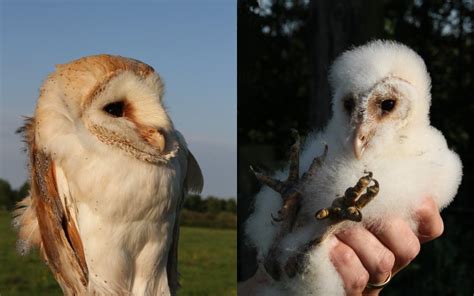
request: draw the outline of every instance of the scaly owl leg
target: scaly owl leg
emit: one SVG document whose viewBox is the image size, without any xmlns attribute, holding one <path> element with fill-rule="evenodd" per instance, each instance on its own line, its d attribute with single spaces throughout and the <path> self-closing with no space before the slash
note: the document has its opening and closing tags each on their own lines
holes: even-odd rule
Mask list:
<svg viewBox="0 0 474 296">
<path fill-rule="evenodd" d="M 256 172 L 251 168 L 258 180 L 263 184 L 268 186 L 280 194 L 283 201 L 282 207 L 278 213 L 278 217 L 272 217 L 273 221 L 280 223 L 278 232 L 273 242 L 267 255 L 264 260 L 264 266 L 267 272 L 271 275 L 273 279 L 278 280 L 281 278 L 281 266 L 278 259 L 281 252 L 280 247 L 281 240 L 292 231 L 298 212 L 300 208 L 301 200 L 300 184 L 306 181 L 309 177 L 315 173 L 317 169 L 322 163 L 327 154 L 327 145 L 325 148 L 324 154 L 313 161 L 308 171 L 304 173 L 301 179 L 299 177 L 299 165 L 300 139 L 296 130 L 292 130 L 295 141 L 290 150 L 290 164 L 288 177 L 286 181 L 282 181 L 274 179 L 259 172 Z"/>
<path fill-rule="evenodd" d="M 316 219 L 321 220 L 328 218 L 330 218 L 333 224 L 334 225 L 345 220 L 360 222 L 362 218 L 361 209 L 367 205 L 378 193 L 379 189 L 379 184 L 376 180 L 372 178 L 372 173 L 368 171 L 367 175 L 360 178 L 354 187 L 349 187 L 345 192 L 344 196 L 335 199 L 330 207 L 319 210 L 315 215 Z M 289 277 L 293 277 L 297 274 L 303 272 L 305 266 L 304 262 L 305 262 L 304 258 L 309 251 L 320 243 L 329 235 L 326 233 L 322 236 L 314 239 L 299 248 L 297 254 L 289 258 L 285 266 L 285 271 Z M 369 186 L 372 181 L 375 185 Z M 367 191 L 363 194 L 361 193 L 365 190 Z"/>
<path fill-rule="evenodd" d="M 295 143 L 291 146 L 290 155 L 290 164 L 288 177 L 286 181 L 281 181 L 270 177 L 262 173 L 255 171 L 251 166 L 251 169 L 259 181 L 263 184 L 268 186 L 280 194 L 283 201 L 283 207 L 279 210 L 277 218 L 272 215 L 273 222 L 283 222 L 284 228 L 292 229 L 294 219 L 299 208 L 301 194 L 297 188 L 297 185 L 299 181 L 299 162 L 300 140 L 298 133 L 292 129 L 292 133 L 295 138 Z"/>
</svg>

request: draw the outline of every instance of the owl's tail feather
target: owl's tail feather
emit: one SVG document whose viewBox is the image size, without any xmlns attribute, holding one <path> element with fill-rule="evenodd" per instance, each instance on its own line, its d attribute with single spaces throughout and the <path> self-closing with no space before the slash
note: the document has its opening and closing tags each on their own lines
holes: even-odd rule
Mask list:
<svg viewBox="0 0 474 296">
<path fill-rule="evenodd" d="M 13 226 L 18 232 L 17 249 L 20 254 L 24 255 L 28 253 L 32 247 L 41 245 L 41 240 L 36 212 L 32 203 L 31 195 L 18 202 L 12 214 L 13 216 Z"/>
</svg>

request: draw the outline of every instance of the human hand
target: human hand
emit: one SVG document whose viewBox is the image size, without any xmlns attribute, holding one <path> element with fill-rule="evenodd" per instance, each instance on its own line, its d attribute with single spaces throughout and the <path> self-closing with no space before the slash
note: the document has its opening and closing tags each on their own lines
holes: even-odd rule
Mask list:
<svg viewBox="0 0 474 296">
<path fill-rule="evenodd" d="M 385 282 L 391 274 L 393 275 L 408 265 L 418 254 L 420 250 L 420 244 L 434 239 L 440 236 L 444 229 L 442 220 L 437 206 L 432 198 L 427 198 L 415 212 L 419 222 L 417 234 L 412 231 L 407 222 L 396 216 L 384 218 L 382 230 L 370 229 L 355 227 L 345 230 L 337 234 L 335 244 L 331 252 L 331 259 L 336 269 L 339 273 L 343 281 L 347 295 L 378 295 L 381 289 L 367 289 L 367 283 L 377 284 Z"/>
</svg>

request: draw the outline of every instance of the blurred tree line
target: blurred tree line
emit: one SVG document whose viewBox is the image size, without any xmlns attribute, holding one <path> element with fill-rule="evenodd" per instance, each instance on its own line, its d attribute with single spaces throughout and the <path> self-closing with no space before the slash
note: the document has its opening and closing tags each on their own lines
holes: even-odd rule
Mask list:
<svg viewBox="0 0 474 296">
<path fill-rule="evenodd" d="M 262 1 L 262 7 L 255 1 L 243 0 L 238 2 L 238 213 L 238 232 L 239 280 L 243 280 L 252 275 L 256 267 L 254 260 L 254 251 L 245 244 L 243 237 L 243 229 L 246 217 L 251 213 L 253 197 L 260 187 L 247 168 L 252 165 L 271 171 L 281 168 L 286 162 L 291 141 L 289 128 L 297 128 L 303 136 L 310 131 L 320 129 L 331 116 L 329 87 L 327 81 L 328 68 L 335 57 L 352 46 L 362 44 L 374 39 L 393 39 L 408 45 L 421 55 L 426 63 L 432 79 L 432 101 L 431 116 L 432 124 L 443 132 L 449 144 L 462 158 L 464 176 L 458 195 L 452 205 L 444 211 L 445 233 L 442 239 L 423 245 L 421 254 L 408 268 L 396 276 L 384 294 L 392 295 L 404 293 L 426 295 L 470 295 L 474 290 L 473 277 L 470 268 L 474 263 L 472 248 L 474 241 L 474 202 L 473 196 L 474 172 L 472 147 L 474 123 L 472 114 L 474 108 L 472 74 L 473 28 L 474 1 L 470 0 L 343 0 L 321 1 L 280 0 Z"/>
<path fill-rule="evenodd" d="M 236 200 L 232 198 L 228 199 L 216 198 L 218 197 L 210 196 L 204 199 L 199 195 L 189 195 L 185 200 L 183 207 L 185 209 L 201 213 L 206 213 L 204 212 L 212 213 L 227 212 L 236 214 L 237 205 Z"/>
<path fill-rule="evenodd" d="M 221 199 L 213 196 L 209 196 L 204 199 L 199 195 L 189 195 L 185 200 L 181 216 L 180 224 L 184 226 L 213 228 L 234 229 L 237 227 L 237 205 L 236 200 L 232 198 L 228 199 Z"/>
</svg>

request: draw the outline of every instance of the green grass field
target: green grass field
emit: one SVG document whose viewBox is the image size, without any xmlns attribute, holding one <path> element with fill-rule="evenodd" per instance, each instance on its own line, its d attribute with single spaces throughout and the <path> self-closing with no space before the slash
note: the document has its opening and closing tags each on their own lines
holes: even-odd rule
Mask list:
<svg viewBox="0 0 474 296">
<path fill-rule="evenodd" d="M 182 227 L 179 258 L 181 278 L 181 288 L 178 294 L 183 296 L 216 295 L 236 295 L 236 230 L 209 229 L 201 228 Z M 62 295 L 61 291 L 49 271 L 36 252 L 23 257 L 17 254 L 15 248 L 15 234 L 11 227 L 10 215 L 4 211 L 0 211 L 0 296 L 19 295 Z"/>
</svg>

